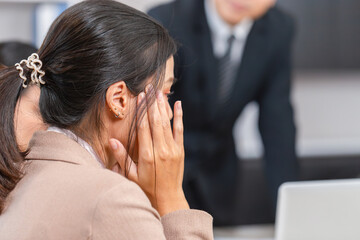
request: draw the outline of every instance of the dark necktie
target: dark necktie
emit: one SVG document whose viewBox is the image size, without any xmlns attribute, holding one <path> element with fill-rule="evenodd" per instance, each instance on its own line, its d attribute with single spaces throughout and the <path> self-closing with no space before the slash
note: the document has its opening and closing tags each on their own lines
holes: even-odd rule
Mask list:
<svg viewBox="0 0 360 240">
<path fill-rule="evenodd" d="M 235 39 L 236 38 L 232 35 L 231 35 L 228 40 L 228 44 L 227 49 L 224 56 L 219 59 L 219 77 L 218 102 L 218 106 L 221 107 L 225 105 L 228 101 L 230 98 L 233 85 L 235 80 L 236 66 L 231 60 L 231 55 L 233 43 Z"/>
</svg>

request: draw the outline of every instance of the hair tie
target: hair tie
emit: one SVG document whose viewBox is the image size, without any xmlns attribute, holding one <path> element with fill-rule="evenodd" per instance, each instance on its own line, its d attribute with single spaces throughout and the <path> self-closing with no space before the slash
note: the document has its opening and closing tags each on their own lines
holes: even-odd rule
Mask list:
<svg viewBox="0 0 360 240">
<path fill-rule="evenodd" d="M 42 65 L 42 61 L 39 58 L 38 54 L 34 53 L 26 60 L 22 60 L 18 63 L 15 64 L 16 68 L 20 73 L 19 74 L 20 78 L 24 80 L 22 85 L 24 88 L 28 87 L 26 83 L 27 79 L 24 75 L 24 70 L 21 64 L 25 63 L 27 68 L 32 70 L 31 77 L 31 81 L 30 83 L 40 86 L 40 84 L 45 84 L 45 82 L 42 78 L 45 74 L 45 72 L 41 70 Z"/>
</svg>

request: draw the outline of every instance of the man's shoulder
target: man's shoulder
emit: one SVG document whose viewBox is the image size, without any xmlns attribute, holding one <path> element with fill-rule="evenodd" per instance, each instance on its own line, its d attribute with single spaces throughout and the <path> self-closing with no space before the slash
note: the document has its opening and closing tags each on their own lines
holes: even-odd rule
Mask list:
<svg viewBox="0 0 360 240">
<path fill-rule="evenodd" d="M 292 16 L 288 13 L 279 7 L 275 6 L 268 11 L 263 17 L 259 19 L 255 22 L 258 27 L 265 29 L 270 34 L 267 34 L 276 40 L 279 44 L 283 44 L 283 41 L 288 42 L 292 40 L 296 29 L 295 22 Z"/>
<path fill-rule="evenodd" d="M 284 27 L 293 28 L 294 24 L 294 20 L 292 16 L 281 8 L 281 7 L 276 6 L 272 8 L 271 8 L 264 17 L 264 18 L 268 23 L 268 24 L 277 28 L 281 27 L 283 28 Z"/>
<path fill-rule="evenodd" d="M 149 11 L 148 9 L 148 13 L 151 15 L 152 14 L 157 14 L 161 13 L 168 12 L 168 10 L 170 10 L 174 9 L 175 3 L 175 1 L 173 1 L 163 4 L 157 5 L 152 8 Z"/>
<path fill-rule="evenodd" d="M 180 21 L 183 17 L 185 20 L 185 16 L 189 16 L 189 12 L 196 11 L 197 6 L 199 5 L 198 2 L 200 0 L 176 0 L 171 2 L 159 5 L 149 10 L 148 13 L 151 16 L 163 23 L 168 23 L 174 21 Z"/>
</svg>

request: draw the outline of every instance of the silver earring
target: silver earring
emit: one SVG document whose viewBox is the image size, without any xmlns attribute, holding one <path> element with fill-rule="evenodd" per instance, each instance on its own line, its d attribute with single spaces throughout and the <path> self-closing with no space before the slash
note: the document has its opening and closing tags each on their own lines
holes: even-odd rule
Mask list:
<svg viewBox="0 0 360 240">
<path fill-rule="evenodd" d="M 114 112 L 114 116 L 117 118 L 123 117 L 125 115 L 123 113 L 119 112 L 116 114 Z"/>
</svg>

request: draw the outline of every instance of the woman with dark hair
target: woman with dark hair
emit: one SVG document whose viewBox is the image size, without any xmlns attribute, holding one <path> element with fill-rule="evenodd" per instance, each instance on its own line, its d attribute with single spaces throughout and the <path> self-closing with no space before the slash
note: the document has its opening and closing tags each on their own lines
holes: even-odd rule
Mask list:
<svg viewBox="0 0 360 240">
<path fill-rule="evenodd" d="M 33 54 L 13 67 L 7 67 L 0 70 L 0 182 L 0 239 L 212 239 L 212 218 L 206 212 L 190 210 L 182 189 L 184 158 L 181 102 L 177 102 L 174 107 L 173 131 L 170 124 L 172 112 L 166 98 L 173 82 L 173 55 L 177 48 L 164 28 L 145 14 L 117 2 L 105 0 L 85 1 L 71 7 L 55 20 L 37 54 Z M 21 126 L 21 117 L 14 121 L 17 103 L 24 90 L 33 85 L 40 86 L 39 108 L 43 121 L 50 126 L 46 131 L 35 132 L 28 151 L 22 151 L 18 148 L 16 130 Z M 108 170 L 116 168 L 123 176 Z"/>
</svg>

